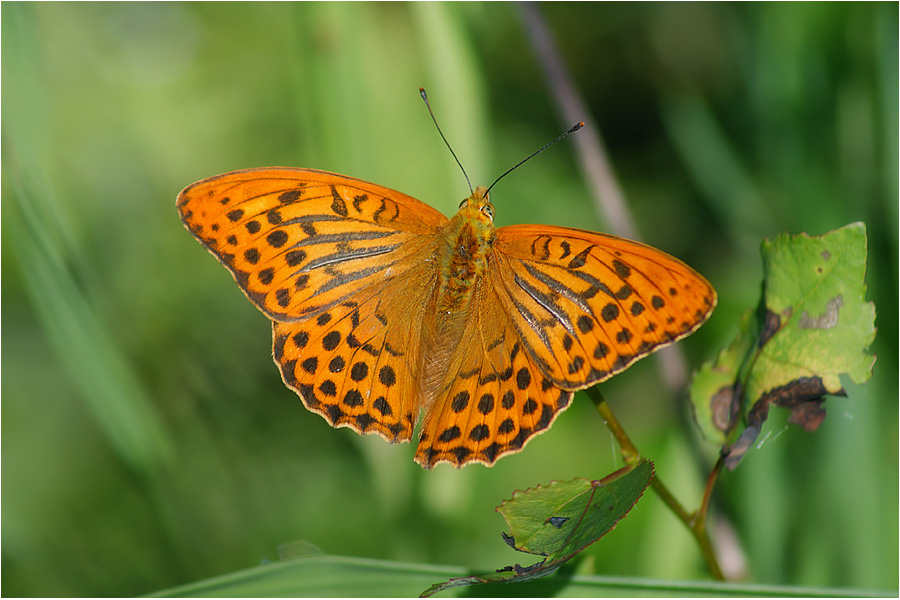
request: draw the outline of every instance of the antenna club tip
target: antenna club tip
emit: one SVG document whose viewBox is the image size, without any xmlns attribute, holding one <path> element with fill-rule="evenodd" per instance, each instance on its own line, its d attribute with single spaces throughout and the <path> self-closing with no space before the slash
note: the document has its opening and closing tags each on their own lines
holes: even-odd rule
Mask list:
<svg viewBox="0 0 900 600">
<path fill-rule="evenodd" d="M 423 98 L 426 97 L 426 92 L 424 88 L 423 87 L 419 87 L 419 92 L 420 94 Z"/>
<path fill-rule="evenodd" d="M 584 127 L 585 123 L 583 121 L 576 124 L 572 127 L 570 131 L 573 132 L 578 130 Z"/>
</svg>

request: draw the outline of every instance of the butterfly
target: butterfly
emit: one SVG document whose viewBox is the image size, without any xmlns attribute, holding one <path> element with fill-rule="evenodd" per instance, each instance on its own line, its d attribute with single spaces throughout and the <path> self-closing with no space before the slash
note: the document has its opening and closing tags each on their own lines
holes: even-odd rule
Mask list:
<svg viewBox="0 0 900 600">
<path fill-rule="evenodd" d="M 494 210 L 485 187 L 477 187 L 450 219 L 425 203 L 403 193 L 351 177 L 306 168 L 261 168 L 230 172 L 189 185 L 176 199 L 183 224 L 231 273 L 246 297 L 273 322 L 273 356 L 286 385 L 298 394 L 306 407 L 335 427 L 348 427 L 361 434 L 377 434 L 391 442 L 409 442 L 420 422 L 415 461 L 427 469 L 446 461 L 458 467 L 474 462 L 491 465 L 503 455 L 518 452 L 533 436 L 546 430 L 570 403 L 574 392 L 610 378 L 640 358 L 693 332 L 709 317 L 716 303 L 716 292 L 704 278 L 682 262 L 649 246 L 602 233 L 545 225 L 493 226 Z"/>
</svg>

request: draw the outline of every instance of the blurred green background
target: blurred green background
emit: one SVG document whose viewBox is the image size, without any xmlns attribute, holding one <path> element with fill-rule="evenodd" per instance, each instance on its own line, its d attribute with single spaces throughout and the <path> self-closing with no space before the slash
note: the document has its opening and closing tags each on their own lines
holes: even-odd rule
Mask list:
<svg viewBox="0 0 900 600">
<path fill-rule="evenodd" d="M 331 554 L 461 566 L 486 571 L 529 559 L 502 544 L 503 519 L 492 509 L 515 490 L 556 479 L 604 476 L 620 466 L 611 438 L 582 394 L 549 431 L 492 468 L 422 470 L 412 462 L 413 448 L 329 427 L 285 388 L 271 359 L 269 322 L 246 301 L 227 272 L 183 229 L 174 207 L 175 194 L 195 180 L 242 167 L 293 165 L 332 170 L 402 190 L 450 215 L 468 188 L 429 120 L 416 88 L 426 87 L 441 125 L 474 182 L 482 185 L 570 125 L 558 119 L 515 4 L 7 3 L 2 4 L 2 591 L 3 595 L 136 595 L 277 560 L 279 546 L 304 540 Z M 875 377 L 865 386 L 848 385 L 849 397 L 828 399 L 829 418 L 815 435 L 788 426 L 776 410 L 771 438 L 717 486 L 717 544 L 750 582 L 896 590 L 898 578 L 898 122 L 898 4 L 547 4 L 541 7 L 569 68 L 603 134 L 628 202 L 647 242 L 686 260 L 717 286 L 721 303 L 708 325 L 680 345 L 692 367 L 713 355 L 736 331 L 738 315 L 759 300 L 759 240 L 785 231 L 818 235 L 856 220 L 866 221 L 869 235 L 869 298 L 878 305 Z M 696 507 L 715 451 L 698 440 L 682 402 L 665 391 L 652 358 L 601 386 L 633 440 L 687 507 Z M 612 534 L 586 552 L 598 574 L 688 579 L 707 577 L 700 554 L 681 525 L 650 492 Z M 535 222 L 603 230 L 568 139 L 506 179 L 493 192 L 498 224 Z"/>
</svg>

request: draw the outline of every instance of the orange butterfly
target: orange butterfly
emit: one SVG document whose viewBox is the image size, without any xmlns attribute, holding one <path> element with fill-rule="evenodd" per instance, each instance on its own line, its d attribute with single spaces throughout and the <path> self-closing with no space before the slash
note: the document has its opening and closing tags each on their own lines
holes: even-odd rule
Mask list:
<svg viewBox="0 0 900 600">
<path fill-rule="evenodd" d="M 554 226 L 518 225 L 495 228 L 487 188 L 477 187 L 452 219 L 408 195 L 358 179 L 317 170 L 297 168 L 263 168 L 231 172 L 195 183 L 178 194 L 177 206 L 184 224 L 230 271 L 248 298 L 273 322 L 273 355 L 286 385 L 295 391 L 308 409 L 323 416 L 333 427 L 349 427 L 361 434 L 375 433 L 394 443 L 410 441 L 417 421 L 423 420 L 415 460 L 426 469 L 444 461 L 460 467 L 472 461 L 492 465 L 501 456 L 519 451 L 532 436 L 547 429 L 569 404 L 574 392 L 605 380 L 651 352 L 691 333 L 708 318 L 717 301 L 712 286 L 690 267 L 656 249 L 609 235 Z"/>
</svg>

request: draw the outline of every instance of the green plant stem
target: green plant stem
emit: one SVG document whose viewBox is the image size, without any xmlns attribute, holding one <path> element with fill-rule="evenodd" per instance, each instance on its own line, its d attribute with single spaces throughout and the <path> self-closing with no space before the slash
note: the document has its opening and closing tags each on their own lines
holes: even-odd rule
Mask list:
<svg viewBox="0 0 900 600">
<path fill-rule="evenodd" d="M 696 540 L 713 578 L 721 581 L 725 579 L 712 547 L 706 527 L 707 516 L 713 487 L 721 469 L 722 461 L 720 457 L 707 480 L 701 505 L 696 512 L 690 513 L 682 506 L 656 474 L 651 481 L 651 485 L 665 503 L 685 525 L 689 529 Z M 641 458 L 641 454 L 632 442 L 611 410 L 600 392 L 594 387 L 586 390 L 606 425 L 618 441 L 623 459 L 627 465 L 636 464 Z"/>
<path fill-rule="evenodd" d="M 704 491 L 704 495 L 698 513 L 705 520 L 708 513 L 710 503 L 713 489 L 716 481 L 721 470 L 724 465 L 724 457 L 720 455 L 709 476 L 708 476 Z"/>
</svg>

